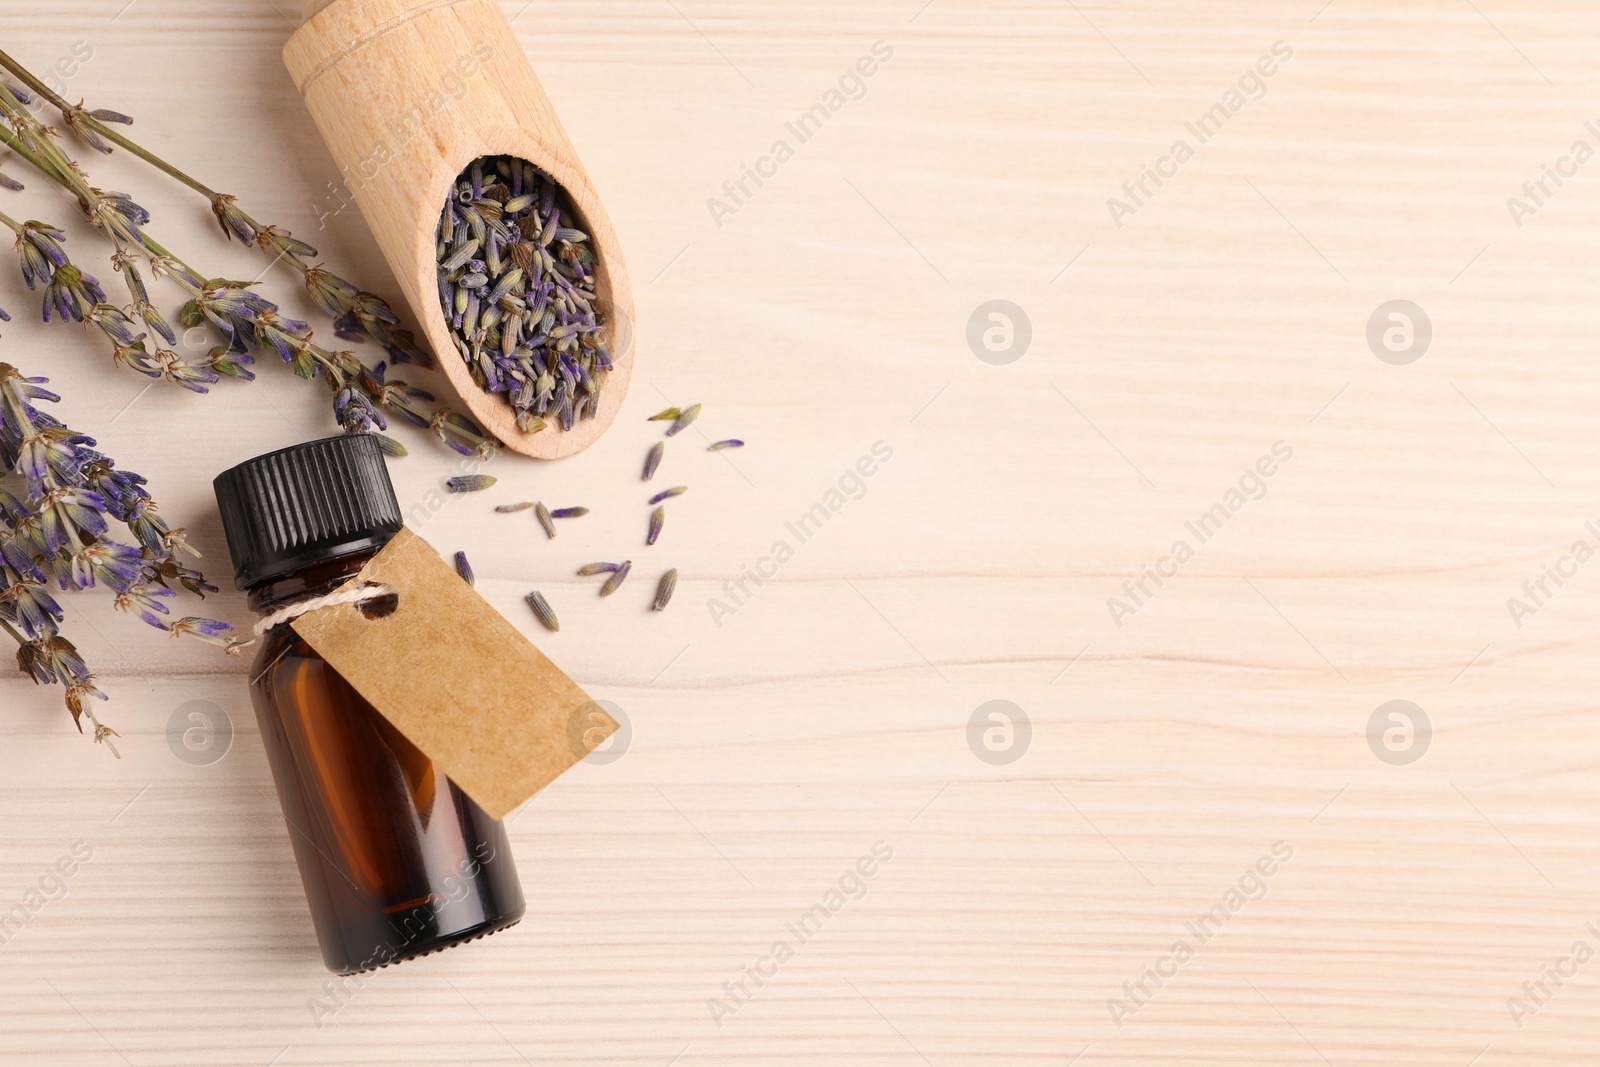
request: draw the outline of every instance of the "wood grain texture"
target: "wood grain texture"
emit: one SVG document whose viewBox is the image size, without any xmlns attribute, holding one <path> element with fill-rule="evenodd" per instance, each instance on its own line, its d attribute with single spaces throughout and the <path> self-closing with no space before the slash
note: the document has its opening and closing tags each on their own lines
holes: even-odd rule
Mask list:
<svg viewBox="0 0 1600 1067">
<path fill-rule="evenodd" d="M 634 302 L 622 251 L 608 213 L 496 0 L 341 0 L 309 17 L 284 46 L 284 61 L 341 172 L 340 184 L 359 206 L 423 330 L 427 342 L 464 403 L 485 428 L 514 451 L 541 459 L 565 458 L 586 449 L 611 426 L 624 401 L 634 369 Z M 594 254 L 596 303 L 609 317 L 605 338 L 615 366 L 605 377 L 596 413 L 565 430 L 554 424 L 536 433 L 522 432 L 506 399 L 480 390 L 456 349 L 439 298 L 437 256 L 439 217 L 458 178 L 476 158 L 509 155 L 535 163 L 567 192 Z"/>
<path fill-rule="evenodd" d="M 604 1065 L 1265 1065 L 1542 1067 L 1593 1053 L 1600 962 L 1586 962 L 1520 1021 L 1506 1004 L 1595 934 L 1600 757 L 1600 563 L 1584 562 L 1517 625 L 1506 603 L 1569 554 L 1597 514 L 1600 161 L 1573 166 L 1518 225 L 1506 203 L 1594 134 L 1600 16 L 1582 4 L 1004 2 L 507 1 L 504 8 L 605 199 L 633 263 L 651 350 L 612 433 L 559 465 L 496 459 L 494 491 L 429 503 L 457 462 L 415 433 L 393 474 L 414 528 L 443 551 L 468 550 L 485 595 L 590 692 L 625 711 L 629 747 L 614 763 L 579 765 L 511 821 L 530 914 L 516 929 L 374 978 L 317 1021 L 324 975 L 244 688 L 243 667 L 118 617 L 95 595 L 70 596 L 71 634 L 101 673 L 124 756 L 116 762 L 74 733 L 54 694 L 0 680 L 0 910 L 21 899 L 80 838 L 95 854 L 0 952 L 0 1062 L 33 1065 L 585 1064 Z M 95 47 L 68 94 L 137 115 L 136 134 L 317 245 L 335 268 L 397 297 L 363 221 L 327 192 L 338 173 L 277 57 L 295 12 L 262 0 L 210 21 L 175 0 L 77 1 L 7 15 L 8 50 L 46 68 L 81 38 Z M 64 415 L 149 479 L 167 515 L 223 567 L 208 480 L 231 463 L 329 430 L 323 394 L 270 365 L 256 383 L 194 397 L 120 373 L 76 332 L 32 322 L 27 291 L 7 274 L 4 358 L 55 379 Z M 254 277 L 262 261 L 219 240 L 205 204 L 116 158 L 88 157 L 95 182 L 139 194 L 163 241 L 218 275 Z M 720 1027 L 708 1009 L 880 840 L 895 854 Z M 1107 208 L 1282 40 L 1294 54 L 1118 227 Z M 1235 889 L 1280 840 L 1294 853 L 1120 1028 L 1107 1008 Z M 1118 626 L 1108 607 L 1282 441 L 1294 453 Z M 697 401 L 706 415 L 673 443 L 654 486 L 689 485 L 652 549 L 639 471 L 661 407 Z M 977 360 L 966 338 L 975 308 L 1011 300 L 1031 319 L 1032 347 L 1005 367 Z M 1366 336 L 1375 308 L 1401 298 L 1425 309 L 1431 347 L 1408 367 L 1379 361 Z M 1432 720 L 1431 746 L 1409 766 L 1375 757 L 1368 722 L 1390 700 L 1414 701 Z M 1025 709 L 1032 736 L 1016 763 L 984 763 L 969 746 L 969 717 L 992 699 Z M 192 701 L 216 706 L 236 731 L 220 762 L 191 766 L 168 748 Z M 491 510 L 521 498 L 593 509 L 547 542 L 530 518 Z M 836 112 L 825 99 L 880 39 L 894 52 Z M 606 602 L 576 566 L 632 557 L 636 575 Z M 551 596 L 564 629 L 546 636 L 520 601 L 534 587 Z M 673 609 L 649 615 L 655 574 L 681 568 Z M 56 198 L 31 188 L 10 213 L 66 218 Z M 313 319 L 286 272 L 272 271 L 262 290 Z M 820 102 L 830 116 L 803 144 L 787 127 Z M 243 625 L 243 599 L 229 590 L 205 607 Z M 880 440 L 894 451 L 868 478 L 850 474 Z M 783 138 L 793 157 L 737 188 Z M 829 517 L 803 540 L 789 528 L 820 503 Z M 718 456 L 700 449 L 735 435 L 750 447 Z"/>
</svg>

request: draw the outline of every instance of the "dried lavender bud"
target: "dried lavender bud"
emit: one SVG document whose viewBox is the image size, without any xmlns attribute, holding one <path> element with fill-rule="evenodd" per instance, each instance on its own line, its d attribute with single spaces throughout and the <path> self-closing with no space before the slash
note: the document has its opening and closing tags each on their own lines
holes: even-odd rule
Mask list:
<svg viewBox="0 0 1600 1067">
<path fill-rule="evenodd" d="M 440 270 L 447 272 L 457 270 L 466 264 L 478 250 L 480 244 L 479 240 L 474 239 L 465 243 L 447 258 L 440 262 Z"/>
<path fill-rule="evenodd" d="M 558 535 L 553 521 L 552 512 L 540 501 L 536 506 L 536 515 L 539 522 L 550 539 L 554 539 Z"/>
<path fill-rule="evenodd" d="M 618 564 L 602 562 L 598 562 L 583 566 L 576 572 L 580 576 L 593 576 L 605 573 L 613 573 L 620 569 Z"/>
<path fill-rule="evenodd" d="M 657 494 L 647 502 L 652 505 L 657 505 L 668 499 L 682 495 L 688 491 L 686 486 L 677 486 Z"/>
<path fill-rule="evenodd" d="M 455 563 L 458 574 L 470 585 L 475 586 L 475 577 L 465 552 L 459 550 L 455 556 Z"/>
<path fill-rule="evenodd" d="M 562 519 L 583 517 L 589 513 L 589 508 L 579 506 L 559 509 L 551 512 L 551 518 Z"/>
<path fill-rule="evenodd" d="M 497 506 L 494 510 L 498 513 L 514 513 L 535 508 L 535 502 L 522 502 L 514 504 Z"/>
<path fill-rule="evenodd" d="M 612 575 L 600 590 L 600 597 L 608 597 L 617 591 L 626 579 L 631 569 L 632 561 L 624 561 Z"/>
<path fill-rule="evenodd" d="M 485 490 L 493 486 L 497 481 L 496 477 L 485 475 L 453 477 L 447 480 L 446 486 L 450 493 L 465 493 Z"/>
<path fill-rule="evenodd" d="M 678 570 L 674 568 L 669 570 L 661 577 L 652 610 L 659 612 L 665 610 L 673 595 L 678 579 Z"/>
<path fill-rule="evenodd" d="M 676 420 L 681 414 L 681 410 L 676 407 L 670 407 L 648 418 L 647 421 L 667 421 Z"/>
<path fill-rule="evenodd" d="M 701 411 L 701 405 L 696 403 L 681 413 L 665 433 L 667 437 L 675 436 L 697 419 Z"/>
<path fill-rule="evenodd" d="M 652 479 L 657 470 L 664 455 L 665 442 L 657 442 L 652 448 L 647 456 L 643 472 L 643 480 L 648 481 Z"/>
<path fill-rule="evenodd" d="M 730 439 L 713 443 L 708 447 L 707 451 L 715 452 L 730 449 L 743 448 L 745 443 L 741 440 L 735 439 Z"/>
<path fill-rule="evenodd" d="M 649 523 L 649 530 L 647 540 L 647 545 L 654 545 L 658 539 L 664 525 L 666 510 L 664 506 L 658 506 L 652 513 Z"/>
<path fill-rule="evenodd" d="M 559 620 L 546 599 L 540 592 L 536 591 L 529 594 L 525 599 L 540 622 L 550 631 L 555 632 L 560 630 Z"/>
</svg>

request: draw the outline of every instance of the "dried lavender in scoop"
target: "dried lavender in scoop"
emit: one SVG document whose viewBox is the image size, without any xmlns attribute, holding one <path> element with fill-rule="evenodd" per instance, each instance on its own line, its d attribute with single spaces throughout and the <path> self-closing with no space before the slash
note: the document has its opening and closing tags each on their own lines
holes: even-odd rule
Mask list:
<svg viewBox="0 0 1600 1067">
<path fill-rule="evenodd" d="M 437 235 L 439 297 L 458 354 L 481 389 L 506 397 L 523 432 L 538 432 L 554 422 L 569 431 L 577 420 L 595 417 L 604 381 L 613 364 L 604 336 L 608 315 L 596 294 L 596 260 L 568 194 L 548 175 L 525 160 L 500 156 L 478 158 L 458 177 L 442 213 Z"/>
</svg>

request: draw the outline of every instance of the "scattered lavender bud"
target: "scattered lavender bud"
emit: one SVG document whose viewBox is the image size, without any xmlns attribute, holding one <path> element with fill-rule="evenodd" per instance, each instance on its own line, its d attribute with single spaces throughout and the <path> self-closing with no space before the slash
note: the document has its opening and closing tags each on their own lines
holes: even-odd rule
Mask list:
<svg viewBox="0 0 1600 1067">
<path fill-rule="evenodd" d="M 647 545 L 654 545 L 658 539 L 664 525 L 666 510 L 664 506 L 657 506 L 650 517 Z"/>
<path fill-rule="evenodd" d="M 651 480 L 656 472 L 663 458 L 665 446 L 664 442 L 657 442 L 652 448 L 647 456 L 644 468 L 642 480 L 647 481 Z"/>
<path fill-rule="evenodd" d="M 620 569 L 618 564 L 602 562 L 598 562 L 583 566 L 576 572 L 580 576 L 593 576 L 605 573 L 613 573 Z"/>
<path fill-rule="evenodd" d="M 668 499 L 682 495 L 688 491 L 686 486 L 677 486 L 657 494 L 647 502 L 652 505 L 657 505 Z"/>
<path fill-rule="evenodd" d="M 402 458 L 408 456 L 408 450 L 399 442 L 381 433 L 369 430 L 366 435 L 375 439 L 384 453 L 392 458 Z"/>
<path fill-rule="evenodd" d="M 665 610 L 673 595 L 678 579 L 678 570 L 674 568 L 669 570 L 661 577 L 652 610 L 659 612 Z"/>
<path fill-rule="evenodd" d="M 540 501 L 536 506 L 536 515 L 548 538 L 554 539 L 557 535 L 551 511 Z"/>
<path fill-rule="evenodd" d="M 600 590 L 600 597 L 608 597 L 617 591 L 626 579 L 631 569 L 632 561 L 624 561 Z"/>
<path fill-rule="evenodd" d="M 475 577 L 465 551 L 458 551 L 455 556 L 455 563 L 458 574 L 470 585 L 475 586 Z"/>
<path fill-rule="evenodd" d="M 682 411 L 666 432 L 667 437 L 675 436 L 697 419 L 701 411 L 701 405 L 697 403 Z"/>
<path fill-rule="evenodd" d="M 742 440 L 736 439 L 730 439 L 713 443 L 708 447 L 707 451 L 715 452 L 724 450 L 742 448 L 745 444 Z"/>
<path fill-rule="evenodd" d="M 536 591 L 529 594 L 525 599 L 539 620 L 549 631 L 556 632 L 560 630 L 559 620 L 546 599 L 540 592 Z"/>
<path fill-rule="evenodd" d="M 560 519 L 577 518 L 585 516 L 589 513 L 589 509 L 585 507 L 570 507 L 556 510 L 551 512 L 552 518 Z"/>
<path fill-rule="evenodd" d="M 515 513 L 534 508 L 536 503 L 531 501 L 513 504 L 497 506 L 494 510 L 498 513 Z"/>
<path fill-rule="evenodd" d="M 681 410 L 676 407 L 670 407 L 650 417 L 646 421 L 667 421 L 676 420 L 681 414 Z"/>
<path fill-rule="evenodd" d="M 450 493 L 467 493 L 485 490 L 493 486 L 498 481 L 495 477 L 487 475 L 474 475 L 468 476 L 453 477 L 447 480 L 446 486 Z"/>
</svg>

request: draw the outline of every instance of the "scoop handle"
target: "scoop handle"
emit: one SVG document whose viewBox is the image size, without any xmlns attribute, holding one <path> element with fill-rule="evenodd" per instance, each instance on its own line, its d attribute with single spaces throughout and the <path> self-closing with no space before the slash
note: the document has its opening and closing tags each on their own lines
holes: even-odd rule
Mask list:
<svg viewBox="0 0 1600 1067">
<path fill-rule="evenodd" d="M 479 423 L 514 451 L 548 460 L 573 454 L 591 445 L 617 417 L 634 367 L 634 304 L 620 243 L 597 193 L 498 0 L 335 0 L 297 30 L 284 47 L 284 61 L 342 176 L 325 201 L 334 214 L 351 200 L 359 207 L 440 364 Z M 607 338 L 613 361 L 595 416 L 578 421 L 572 429 L 525 433 L 516 426 L 515 413 L 502 395 L 486 393 L 474 378 L 444 315 L 438 284 L 438 230 L 440 215 L 454 182 L 475 158 L 507 155 L 532 163 L 566 191 L 595 257 L 597 298 L 608 311 Z"/>
</svg>

